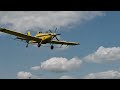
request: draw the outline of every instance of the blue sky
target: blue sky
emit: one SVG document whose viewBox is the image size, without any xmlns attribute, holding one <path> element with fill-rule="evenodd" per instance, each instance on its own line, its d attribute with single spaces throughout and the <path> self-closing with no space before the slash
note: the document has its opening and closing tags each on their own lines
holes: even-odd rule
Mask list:
<svg viewBox="0 0 120 90">
<path fill-rule="evenodd" d="M 47 12 L 47 11 L 42 13 L 41 11 L 35 12 L 34 14 L 31 12 L 19 12 L 21 11 L 16 12 L 8 11 L 10 12 L 5 11 L 1 11 L 0 13 L 1 27 L 5 27 L 13 30 L 25 33 L 29 30 L 32 30 L 31 34 L 33 35 L 40 30 L 45 31 L 49 29 L 55 29 L 55 27 L 58 27 L 58 33 L 61 33 L 60 39 L 63 40 L 69 41 L 80 42 L 80 46 L 70 46 L 67 48 L 61 49 L 55 48 L 54 50 L 50 50 L 50 48 L 42 47 L 39 48 L 30 44 L 28 48 L 25 47 L 26 43 L 20 41 L 16 41 L 10 38 L 14 38 L 14 36 L 11 36 L 6 34 L 0 33 L 0 43 L 1 41 L 0 48 L 0 77 L 1 79 L 22 78 L 28 78 L 29 75 L 32 78 L 120 78 L 120 43 L 120 34 L 119 36 L 120 30 L 120 12 L 118 11 L 108 11 L 100 12 L 102 11 L 86 12 L 79 12 L 75 11 L 67 12 Z M 36 69 L 30 69 L 34 67 L 39 67 Z M 64 66 L 64 68 L 61 67 Z"/>
</svg>

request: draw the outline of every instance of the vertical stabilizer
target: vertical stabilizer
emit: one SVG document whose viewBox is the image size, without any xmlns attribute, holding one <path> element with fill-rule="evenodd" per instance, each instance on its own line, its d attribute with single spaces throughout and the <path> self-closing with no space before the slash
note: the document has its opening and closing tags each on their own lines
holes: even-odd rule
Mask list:
<svg viewBox="0 0 120 90">
<path fill-rule="evenodd" d="M 27 34 L 29 36 L 31 36 L 30 31 L 28 31 Z"/>
</svg>

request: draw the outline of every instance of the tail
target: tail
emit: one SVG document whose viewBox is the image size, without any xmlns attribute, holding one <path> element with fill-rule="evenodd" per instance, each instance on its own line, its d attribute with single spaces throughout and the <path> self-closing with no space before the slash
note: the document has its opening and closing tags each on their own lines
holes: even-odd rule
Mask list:
<svg viewBox="0 0 120 90">
<path fill-rule="evenodd" d="M 31 36 L 31 34 L 29 30 L 27 33 L 28 36 Z"/>
</svg>

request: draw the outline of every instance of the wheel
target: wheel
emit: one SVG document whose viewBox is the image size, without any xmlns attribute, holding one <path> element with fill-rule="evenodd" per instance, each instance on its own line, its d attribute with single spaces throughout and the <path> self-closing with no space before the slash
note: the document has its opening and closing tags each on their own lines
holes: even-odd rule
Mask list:
<svg viewBox="0 0 120 90">
<path fill-rule="evenodd" d="M 54 48 L 53 44 L 51 47 L 51 50 L 55 49 Z"/>
<path fill-rule="evenodd" d="M 38 44 L 38 47 L 42 46 L 40 45 L 42 44 Z"/>
</svg>

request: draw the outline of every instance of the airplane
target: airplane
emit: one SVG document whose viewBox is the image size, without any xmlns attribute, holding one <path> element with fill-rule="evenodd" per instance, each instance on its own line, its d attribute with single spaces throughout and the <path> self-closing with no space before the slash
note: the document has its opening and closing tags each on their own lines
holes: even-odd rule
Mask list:
<svg viewBox="0 0 120 90">
<path fill-rule="evenodd" d="M 15 40 L 16 39 L 25 40 L 27 44 L 26 47 L 27 48 L 29 44 L 37 44 L 38 48 L 39 47 L 44 44 L 50 43 L 51 47 L 50 46 L 51 50 L 54 49 L 53 43 L 54 44 L 61 44 L 61 46 L 64 45 L 68 45 L 66 46 L 71 45 L 73 46 L 74 45 L 79 45 L 81 44 L 77 42 L 73 42 L 61 41 L 57 38 L 58 35 L 62 35 L 61 34 L 57 34 L 56 32 L 57 28 L 56 27 L 54 34 L 49 28 L 49 33 L 48 31 L 44 33 L 40 32 L 35 35 L 36 36 L 31 36 L 30 30 L 29 32 L 28 30 L 27 34 L 25 34 L 11 30 L 4 28 L 0 28 L 0 32 L 6 33 L 12 35 L 16 36 Z M 58 40 L 53 40 L 55 38 Z"/>
</svg>

